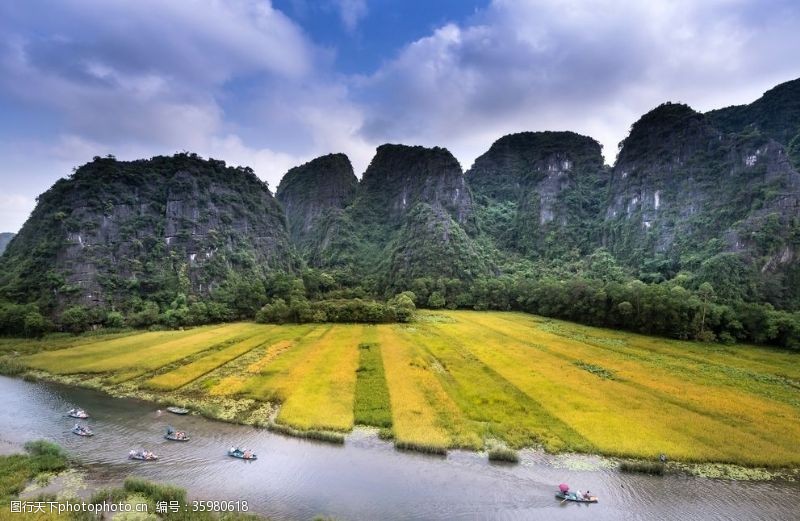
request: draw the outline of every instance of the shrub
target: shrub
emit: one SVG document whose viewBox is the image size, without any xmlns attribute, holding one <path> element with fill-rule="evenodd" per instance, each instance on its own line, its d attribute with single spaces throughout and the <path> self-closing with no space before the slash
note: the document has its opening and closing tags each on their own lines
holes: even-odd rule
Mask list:
<svg viewBox="0 0 800 521">
<path fill-rule="evenodd" d="M 489 461 L 493 461 L 515 463 L 519 463 L 519 456 L 517 452 L 511 449 L 505 448 L 494 448 L 489 451 L 488 456 Z"/>
<path fill-rule="evenodd" d="M 655 475 L 663 475 L 666 467 L 664 463 L 660 462 L 642 461 L 626 461 L 619 464 L 619 469 L 621 472 L 632 473 L 641 473 Z"/>
</svg>

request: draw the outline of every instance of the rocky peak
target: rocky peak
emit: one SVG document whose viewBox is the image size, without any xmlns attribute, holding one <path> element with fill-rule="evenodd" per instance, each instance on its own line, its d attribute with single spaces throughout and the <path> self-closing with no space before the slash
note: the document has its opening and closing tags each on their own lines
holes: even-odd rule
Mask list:
<svg viewBox="0 0 800 521">
<path fill-rule="evenodd" d="M 492 214 L 507 216 L 507 223 L 492 219 L 484 223 L 488 232 L 497 237 L 506 237 L 498 242 L 524 253 L 537 256 L 553 254 L 567 243 L 582 250 L 589 250 L 595 240 L 596 217 L 606 197 L 607 173 L 604 167 L 600 144 L 591 138 L 571 132 L 524 132 L 505 136 L 495 142 L 488 151 L 479 157 L 466 175 L 469 184 L 479 203 L 498 207 Z"/>
<path fill-rule="evenodd" d="M 519 198 L 520 190 L 534 189 L 541 184 L 541 190 L 555 195 L 567 186 L 568 180 L 588 162 L 595 168 L 602 167 L 601 145 L 593 139 L 571 132 L 525 132 L 507 135 L 494 142 L 488 151 L 478 158 L 466 175 L 469 184 L 475 195 L 496 201 L 515 201 Z"/>
<path fill-rule="evenodd" d="M 293 240 L 301 243 L 305 241 L 318 219 L 329 209 L 344 209 L 352 203 L 359 185 L 348 157 L 343 154 L 329 154 L 318 158 L 288 171 L 279 184 L 276 195 L 284 208 L 290 234 Z"/>
<path fill-rule="evenodd" d="M 786 146 L 796 137 L 800 135 L 800 78 L 776 86 L 763 94 L 759 99 L 748 105 L 732 106 L 708 112 L 706 115 L 715 127 L 724 132 L 729 133 L 739 132 L 747 128 L 756 130 Z"/>
<path fill-rule="evenodd" d="M 645 114 L 632 125 L 629 135 L 620 144 L 620 149 L 615 166 L 615 171 L 619 171 L 622 178 L 636 175 L 637 167 L 644 161 L 648 163 L 668 164 L 679 166 L 696 153 L 707 148 L 710 140 L 719 138 L 719 132 L 714 129 L 706 118 L 686 105 L 667 102 Z"/>
<path fill-rule="evenodd" d="M 411 146 L 386 144 L 379 147 L 363 177 L 359 190 L 358 203 L 359 211 L 367 211 L 380 221 L 397 224 L 417 203 L 425 203 L 434 206 L 441 206 L 461 225 L 468 224 L 472 218 L 473 210 L 472 198 L 468 189 L 459 163 L 448 150 L 439 147 L 427 148 L 420 146 Z"/>
<path fill-rule="evenodd" d="M 81 167 L 69 178 L 60 180 L 39 198 L 36 208 L 2 259 L 0 267 L 0 285 L 7 294 L 18 294 L 18 300 L 38 300 L 50 309 L 76 303 L 92 306 L 120 304 L 135 294 L 147 299 L 162 294 L 207 294 L 220 284 L 229 273 L 264 273 L 279 269 L 292 270 L 295 265 L 281 210 L 268 188 L 249 168 L 232 168 L 217 160 L 204 160 L 193 154 L 178 154 L 172 157 L 156 157 L 149 160 L 117 161 L 112 158 L 99 158 Z"/>
</svg>

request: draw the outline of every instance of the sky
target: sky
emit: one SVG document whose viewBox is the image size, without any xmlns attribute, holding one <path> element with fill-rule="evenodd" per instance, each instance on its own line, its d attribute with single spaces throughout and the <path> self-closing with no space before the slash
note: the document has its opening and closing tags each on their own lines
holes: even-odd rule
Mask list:
<svg viewBox="0 0 800 521">
<path fill-rule="evenodd" d="M 502 135 L 527 130 L 570 130 L 591 136 L 602 144 L 606 163 L 613 164 L 619 143 L 639 116 L 665 101 L 683 102 L 700 111 L 753 101 L 772 86 L 800 76 L 800 1 L 787 0 L 367 0 L 28 0 L 0 3 L 0 231 L 18 231 L 33 208 L 38 195 L 96 155 L 112 154 L 124 160 L 188 151 L 250 167 L 274 190 L 285 171 L 326 153 L 346 152 L 360 177 L 378 146 L 386 142 L 447 147 L 466 169 Z"/>
</svg>

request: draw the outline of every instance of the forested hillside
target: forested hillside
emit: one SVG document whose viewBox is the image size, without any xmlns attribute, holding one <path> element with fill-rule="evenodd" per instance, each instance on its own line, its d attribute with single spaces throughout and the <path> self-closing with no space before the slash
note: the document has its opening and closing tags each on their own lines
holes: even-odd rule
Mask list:
<svg viewBox="0 0 800 521">
<path fill-rule="evenodd" d="M 447 149 L 391 144 L 381 145 L 359 182 L 345 154 L 329 154 L 288 171 L 274 197 L 252 171 L 187 154 L 129 162 L 97 157 L 42 195 L 33 214 L 0 260 L 0 329 L 11 334 L 37 334 L 51 328 L 76 330 L 102 326 L 189 325 L 259 315 L 261 320 L 293 321 L 352 320 L 376 322 L 408 318 L 413 306 L 436 308 L 516 309 L 588 323 L 676 337 L 731 342 L 742 340 L 800 347 L 800 133 L 800 79 L 775 87 L 754 103 L 701 114 L 683 104 L 665 103 L 639 118 L 623 141 L 614 167 L 604 165 L 601 147 L 594 139 L 569 132 L 526 132 L 500 137 L 466 172 Z"/>
</svg>

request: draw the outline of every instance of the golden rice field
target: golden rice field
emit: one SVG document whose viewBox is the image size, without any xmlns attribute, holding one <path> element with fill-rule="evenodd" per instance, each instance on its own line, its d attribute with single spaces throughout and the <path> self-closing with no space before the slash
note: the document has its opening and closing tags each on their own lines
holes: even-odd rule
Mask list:
<svg viewBox="0 0 800 521">
<path fill-rule="evenodd" d="M 583 326 L 519 313 L 446 311 L 420 313 L 416 323 L 381 325 L 267 325 L 244 323 L 205 327 L 184 331 L 53 339 L 40 342 L 0 340 L 0 353 L 13 352 L 31 372 L 79 384 L 82 380 L 130 394 L 152 391 L 176 403 L 201 403 L 207 399 L 235 410 L 236 421 L 247 421 L 247 415 L 272 411 L 270 420 L 297 430 L 350 431 L 358 418 L 391 434 L 399 445 L 434 450 L 459 447 L 479 450 L 499 443 L 513 448 L 540 446 L 551 451 L 576 451 L 628 457 L 653 457 L 665 452 L 673 459 L 694 462 L 709 461 L 773 467 L 800 466 L 800 354 L 754 346 L 728 346 L 675 341 Z"/>
</svg>

